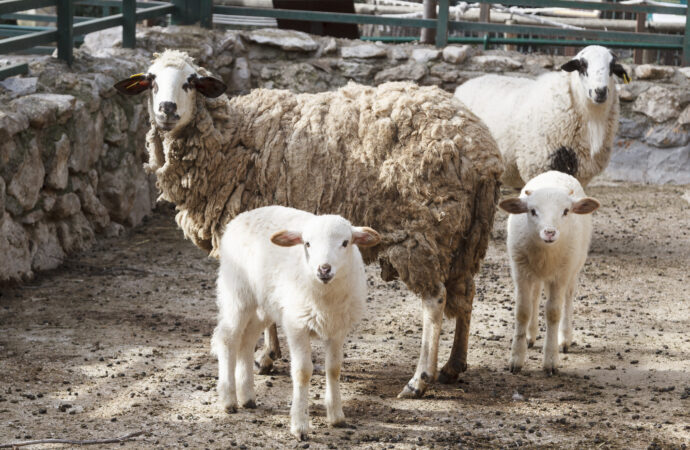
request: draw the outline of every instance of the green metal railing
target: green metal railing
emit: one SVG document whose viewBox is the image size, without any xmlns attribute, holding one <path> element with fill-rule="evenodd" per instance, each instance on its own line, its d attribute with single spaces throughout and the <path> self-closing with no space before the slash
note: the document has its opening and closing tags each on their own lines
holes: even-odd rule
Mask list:
<svg viewBox="0 0 690 450">
<path fill-rule="evenodd" d="M 223 6 L 213 6 L 213 12 L 219 14 L 241 15 L 312 21 L 322 21 L 342 23 L 374 24 L 436 29 L 436 45 L 441 48 L 449 42 L 488 44 L 508 44 L 582 46 L 598 44 L 613 47 L 667 49 L 682 50 L 684 64 L 690 64 L 690 8 L 653 5 L 624 5 L 616 3 L 598 3 L 585 1 L 563 0 L 508 0 L 499 3 L 508 6 L 539 7 L 557 7 L 609 11 L 617 11 L 640 14 L 659 13 L 686 16 L 686 23 L 684 35 L 594 30 L 574 30 L 532 25 L 509 25 L 463 21 L 449 21 L 449 6 L 447 0 L 439 0 L 438 18 L 434 20 L 424 19 L 396 18 L 365 15 L 270 9 Z M 362 39 L 395 42 L 415 41 L 415 37 L 366 37 Z M 447 37 L 448 30 L 466 32 L 487 33 L 484 37 Z M 541 38 L 518 38 L 490 37 L 488 33 L 538 35 Z M 480 3 L 495 4 L 497 0 L 475 0 Z"/>
<path fill-rule="evenodd" d="M 136 22 L 170 14 L 172 24 L 199 24 L 208 28 L 212 27 L 212 14 L 222 14 L 324 22 L 386 25 L 436 29 L 436 46 L 442 47 L 451 42 L 485 44 L 511 44 L 581 46 L 596 44 L 614 47 L 681 50 L 684 64 L 690 64 L 690 8 L 654 5 L 628 5 L 569 0 L 509 0 L 501 3 L 507 6 L 540 7 L 557 7 L 606 11 L 618 11 L 637 14 L 659 13 L 686 16 L 685 34 L 663 34 L 594 30 L 575 30 L 532 25 L 515 25 L 449 20 L 449 0 L 438 0 L 438 19 L 399 18 L 356 14 L 276 9 L 268 9 L 213 5 L 212 0 L 179 0 L 143 2 L 127 0 L 0 0 L 0 17 L 44 20 L 52 17 L 43 15 L 32 16 L 16 13 L 30 9 L 56 5 L 56 28 L 17 28 L 4 34 L 15 34 L 0 41 L 0 54 L 20 51 L 56 42 L 59 58 L 71 64 L 75 37 L 116 26 L 123 26 L 123 47 L 134 48 Z M 97 6 L 119 8 L 121 13 L 98 18 L 74 17 L 74 3 Z M 0 68 L 0 79 L 29 69 L 25 65 Z M 448 31 L 483 33 L 483 37 L 448 37 Z M 401 42 L 415 38 L 368 37 L 363 39 Z M 488 33 L 539 36 L 538 38 L 494 37 Z M 480 3 L 494 4 L 496 0 L 476 0 Z"/>
</svg>

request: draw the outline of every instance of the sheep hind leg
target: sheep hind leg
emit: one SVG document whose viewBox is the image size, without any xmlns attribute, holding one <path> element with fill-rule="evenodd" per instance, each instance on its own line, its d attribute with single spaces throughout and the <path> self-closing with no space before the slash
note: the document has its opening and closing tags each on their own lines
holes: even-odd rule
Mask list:
<svg viewBox="0 0 690 450">
<path fill-rule="evenodd" d="M 256 397 L 254 389 L 253 359 L 254 355 L 254 348 L 261 332 L 262 325 L 256 316 L 249 321 L 246 327 L 242 340 L 238 357 L 236 369 L 237 399 L 240 405 L 244 408 L 251 409 L 256 408 Z"/>
<path fill-rule="evenodd" d="M 256 364 L 258 368 L 258 373 L 262 375 L 270 374 L 273 368 L 273 362 L 281 358 L 282 356 L 279 342 L 277 334 L 277 327 L 275 323 L 264 329 L 264 347 L 260 357 Z"/>
<path fill-rule="evenodd" d="M 441 370 L 438 378 L 439 382 L 446 384 L 450 384 L 457 381 L 459 374 L 467 370 L 467 360 L 469 333 L 473 300 L 475 291 L 473 279 L 469 278 L 469 283 L 463 283 L 464 287 L 464 293 L 449 293 L 449 302 L 453 300 L 450 296 L 454 296 L 456 308 L 455 315 L 456 324 L 452 349 L 448 360 Z"/>
<path fill-rule="evenodd" d="M 414 375 L 399 394 L 397 398 L 418 398 L 422 396 L 426 390 L 428 385 L 435 379 L 437 369 L 438 349 L 439 338 L 441 329 L 446 300 L 446 290 L 444 286 L 441 286 L 437 295 L 431 296 L 427 296 L 422 299 L 423 317 L 423 323 L 422 342 L 418 364 Z"/>
</svg>

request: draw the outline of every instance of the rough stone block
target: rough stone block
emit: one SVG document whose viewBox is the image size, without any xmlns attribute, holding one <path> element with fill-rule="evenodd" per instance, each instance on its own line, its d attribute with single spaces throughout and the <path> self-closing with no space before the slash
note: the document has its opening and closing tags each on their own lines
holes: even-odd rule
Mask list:
<svg viewBox="0 0 690 450">
<path fill-rule="evenodd" d="M 286 51 L 298 51 L 307 52 L 316 50 L 319 46 L 317 42 L 308 34 L 303 32 L 293 30 L 273 29 L 267 28 L 252 31 L 246 34 L 249 41 L 259 44 L 276 46 Z"/>
<path fill-rule="evenodd" d="M 387 57 L 387 47 L 370 43 L 363 44 L 356 44 L 351 46 L 341 47 L 341 56 L 346 59 L 353 58 L 365 59 L 374 58 L 383 58 Z"/>
<path fill-rule="evenodd" d="M 31 255 L 29 245 L 29 238 L 23 227 L 17 223 L 6 213 L 0 220 L 0 256 L 0 282 L 25 279 L 32 277 L 33 273 L 31 269 Z"/>
<path fill-rule="evenodd" d="M 51 188 L 59 190 L 65 189 L 67 185 L 69 173 L 68 170 L 68 160 L 71 148 L 69 139 L 66 134 L 63 133 L 59 140 L 55 144 L 55 156 L 53 160 L 46 179 L 46 185 Z"/>
<path fill-rule="evenodd" d="M 449 63 L 456 64 L 461 64 L 470 56 L 471 52 L 471 47 L 467 45 L 459 46 L 455 46 L 451 45 L 444 48 L 443 51 L 443 60 Z"/>
<path fill-rule="evenodd" d="M 666 88 L 654 85 L 640 94 L 633 105 L 633 110 L 644 114 L 656 122 L 662 122 L 677 117 L 680 113 L 680 108 L 678 95 Z"/>
<path fill-rule="evenodd" d="M 35 206 L 39 196 L 40 191 L 43 185 L 45 174 L 45 169 L 42 161 L 38 144 L 35 138 L 30 141 L 25 157 L 11 181 L 8 187 L 7 192 L 15 198 L 25 211 L 31 210 Z"/>
<path fill-rule="evenodd" d="M 57 230 L 54 223 L 46 223 L 42 222 L 37 224 L 29 233 L 33 251 L 31 264 L 33 271 L 39 271 L 52 269 L 58 267 L 64 259 L 65 253 L 61 245 L 57 234 Z"/>
<path fill-rule="evenodd" d="M 426 65 L 414 62 L 410 62 L 402 65 L 382 70 L 375 75 L 375 83 L 382 83 L 390 81 L 402 81 L 406 80 L 417 81 L 421 80 L 428 72 Z"/>
</svg>

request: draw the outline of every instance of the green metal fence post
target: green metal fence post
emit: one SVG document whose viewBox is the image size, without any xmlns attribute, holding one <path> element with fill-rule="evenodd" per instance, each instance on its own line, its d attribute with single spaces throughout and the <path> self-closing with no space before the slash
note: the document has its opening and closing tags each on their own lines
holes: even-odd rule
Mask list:
<svg viewBox="0 0 690 450">
<path fill-rule="evenodd" d="M 171 1 L 175 6 L 175 11 L 171 17 L 171 23 L 174 25 L 191 25 L 198 21 L 199 21 L 200 9 L 198 0 L 173 0 Z"/>
<path fill-rule="evenodd" d="M 687 2 L 687 5 L 685 5 L 685 36 L 683 39 L 683 65 L 690 66 L 690 2 Z"/>
<path fill-rule="evenodd" d="M 122 8 L 123 20 L 123 42 L 122 44 L 124 48 L 135 48 L 136 40 L 135 36 L 136 28 L 136 5 L 135 0 L 123 0 Z"/>
<path fill-rule="evenodd" d="M 213 0 L 201 0 L 199 10 L 200 8 L 200 25 L 205 28 L 212 28 L 212 21 L 213 17 L 212 12 Z"/>
<path fill-rule="evenodd" d="M 58 58 L 64 61 L 69 65 L 71 65 L 73 60 L 73 25 L 74 7 L 73 0 L 57 0 L 57 42 Z"/>
<path fill-rule="evenodd" d="M 438 13 L 436 31 L 436 47 L 440 48 L 445 46 L 447 43 L 448 24 L 449 10 L 449 0 L 439 0 L 438 5 Z"/>
</svg>

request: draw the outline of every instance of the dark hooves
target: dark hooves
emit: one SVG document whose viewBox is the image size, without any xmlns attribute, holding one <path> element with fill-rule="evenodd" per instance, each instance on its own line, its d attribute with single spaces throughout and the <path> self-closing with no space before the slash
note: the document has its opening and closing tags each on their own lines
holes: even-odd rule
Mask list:
<svg viewBox="0 0 690 450">
<path fill-rule="evenodd" d="M 356 427 L 348 422 L 345 421 L 337 423 L 333 424 L 332 423 L 332 427 L 337 428 L 343 428 L 352 429 L 356 429 Z"/>
<path fill-rule="evenodd" d="M 456 382 L 458 378 L 458 374 L 447 373 L 450 371 L 441 370 L 441 371 L 438 376 L 438 382 L 442 383 L 443 384 L 452 384 Z"/>
<path fill-rule="evenodd" d="M 510 368 L 510 372 L 514 374 L 518 374 L 521 370 L 522 368 L 521 366 L 511 365 Z"/>
<path fill-rule="evenodd" d="M 225 412 L 228 414 L 235 414 L 237 411 L 237 407 L 235 406 L 229 406 L 225 408 Z"/>
<path fill-rule="evenodd" d="M 558 370 L 555 368 L 545 368 L 544 370 L 547 376 L 553 376 L 558 374 Z"/>
<path fill-rule="evenodd" d="M 255 401 L 253 400 L 249 400 L 242 405 L 243 408 L 248 409 L 256 409 L 257 407 L 257 405 Z"/>
<path fill-rule="evenodd" d="M 528 341 L 528 348 L 533 348 L 535 343 L 530 341 L 529 343 Z"/>
</svg>

